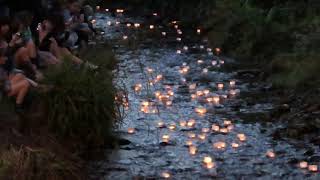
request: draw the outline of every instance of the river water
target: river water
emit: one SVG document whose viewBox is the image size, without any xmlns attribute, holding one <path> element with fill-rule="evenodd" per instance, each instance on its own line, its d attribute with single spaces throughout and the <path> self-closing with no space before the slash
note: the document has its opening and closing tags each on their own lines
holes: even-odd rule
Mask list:
<svg viewBox="0 0 320 180">
<path fill-rule="evenodd" d="M 120 137 L 129 141 L 115 150 L 105 150 L 108 157 L 90 165 L 92 179 L 158 179 L 162 178 L 183 179 L 320 179 L 319 171 L 313 172 L 299 167 L 300 161 L 306 161 L 310 164 L 319 165 L 319 148 L 309 144 L 304 144 L 298 148 L 285 141 L 272 140 L 271 134 L 279 124 L 258 121 L 248 122 L 245 117 L 238 115 L 245 113 L 262 113 L 267 112 L 273 108 L 270 102 L 249 105 L 240 95 L 253 93 L 257 90 L 251 87 L 249 83 L 236 78 L 236 73 L 224 71 L 224 66 L 234 62 L 230 59 L 219 56 L 218 49 L 210 49 L 204 37 L 194 29 L 184 29 L 175 22 L 160 24 L 148 19 L 128 17 L 124 14 L 111 15 L 107 13 L 97 14 L 96 21 L 96 26 L 104 30 L 103 37 L 113 45 L 120 66 L 115 72 L 116 78 L 114 83 L 126 89 L 129 102 L 122 125 L 117 131 Z M 134 27 L 134 23 L 140 23 L 140 27 Z"/>
</svg>

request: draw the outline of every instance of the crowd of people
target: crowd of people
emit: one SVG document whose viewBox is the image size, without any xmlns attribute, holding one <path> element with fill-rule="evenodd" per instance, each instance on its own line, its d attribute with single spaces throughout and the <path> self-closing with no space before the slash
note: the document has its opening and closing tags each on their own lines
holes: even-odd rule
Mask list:
<svg viewBox="0 0 320 180">
<path fill-rule="evenodd" d="M 83 60 L 73 54 L 73 50 L 77 48 L 85 48 L 90 36 L 94 34 L 94 30 L 91 23 L 91 19 L 93 15 L 93 10 L 89 6 L 85 6 L 77 0 L 68 0 L 63 3 L 53 0 L 51 0 L 47 7 L 43 7 L 45 10 L 41 17 L 35 17 L 34 12 L 26 11 L 14 12 L 10 12 L 10 7 L 0 7 L 1 11 L 0 16 L 0 90 L 2 95 L 15 98 L 15 108 L 17 112 L 23 112 L 25 109 L 25 98 L 32 87 L 37 87 L 38 83 L 43 77 L 42 70 L 50 66 L 58 65 L 68 57 L 76 65 L 82 64 Z"/>
</svg>

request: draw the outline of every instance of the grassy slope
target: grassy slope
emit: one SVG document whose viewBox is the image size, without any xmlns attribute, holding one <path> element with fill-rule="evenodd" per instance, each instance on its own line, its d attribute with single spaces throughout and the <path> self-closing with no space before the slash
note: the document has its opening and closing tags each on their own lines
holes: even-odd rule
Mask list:
<svg viewBox="0 0 320 180">
<path fill-rule="evenodd" d="M 112 75 L 111 70 L 114 68 L 115 62 L 112 51 L 109 47 L 94 47 L 87 52 L 81 57 L 100 66 L 97 70 L 92 70 L 83 65 L 77 69 L 66 63 L 58 68 L 48 70 L 44 84 L 49 84 L 55 87 L 48 92 L 38 92 L 35 101 L 28 112 L 19 118 L 13 114 L 8 114 L 9 119 L 1 119 L 0 124 L 0 137 L 2 142 L 0 146 L 0 179 L 7 178 L 17 180 L 24 180 L 30 179 L 34 180 L 51 179 L 57 180 L 62 179 L 86 179 L 86 174 L 81 154 L 85 153 L 92 148 L 101 146 L 109 142 L 112 126 L 116 124 L 115 119 L 116 118 L 114 100 L 114 89 L 112 83 Z M 22 125 L 24 128 L 24 133 L 17 132 Z"/>
</svg>

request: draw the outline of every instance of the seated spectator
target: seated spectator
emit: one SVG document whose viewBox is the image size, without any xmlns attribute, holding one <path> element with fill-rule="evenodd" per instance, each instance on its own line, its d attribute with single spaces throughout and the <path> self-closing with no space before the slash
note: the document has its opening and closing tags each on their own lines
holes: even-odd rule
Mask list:
<svg viewBox="0 0 320 180">
<path fill-rule="evenodd" d="M 66 57 L 68 57 L 76 64 L 81 64 L 83 61 L 77 57 L 72 54 L 66 46 L 65 27 L 64 20 L 63 22 L 63 17 L 59 14 L 52 14 L 47 17 L 39 26 L 38 33 L 38 45 L 39 51 L 52 53 L 57 59 L 62 60 Z"/>
</svg>

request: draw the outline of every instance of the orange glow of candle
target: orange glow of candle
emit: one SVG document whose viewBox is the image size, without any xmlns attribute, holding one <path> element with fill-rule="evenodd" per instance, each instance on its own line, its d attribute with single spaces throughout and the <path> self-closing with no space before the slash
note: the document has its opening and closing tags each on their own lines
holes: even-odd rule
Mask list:
<svg viewBox="0 0 320 180">
<path fill-rule="evenodd" d="M 214 168 L 215 164 L 212 162 L 210 163 L 206 163 L 205 166 L 207 169 L 211 169 Z"/>
<path fill-rule="evenodd" d="M 211 157 L 209 156 L 207 156 L 203 158 L 203 163 L 207 164 L 208 163 L 212 163 L 213 162 Z"/>
<path fill-rule="evenodd" d="M 220 90 L 224 88 L 224 84 L 220 83 L 218 84 L 217 85 L 218 89 L 220 89 Z"/>
<path fill-rule="evenodd" d="M 316 165 L 309 165 L 308 168 L 309 171 L 312 172 L 317 172 L 318 170 L 318 166 Z"/>
<path fill-rule="evenodd" d="M 195 94 L 191 94 L 191 98 L 194 99 L 198 98 L 197 97 L 197 95 Z"/>
<path fill-rule="evenodd" d="M 204 133 L 206 133 L 210 132 L 210 129 L 208 128 L 202 128 L 202 130 L 200 130 Z"/>
<path fill-rule="evenodd" d="M 220 102 L 220 97 L 219 96 L 215 96 L 213 97 L 213 101 L 215 104 L 219 104 Z"/>
<path fill-rule="evenodd" d="M 138 27 L 139 29 L 140 25 L 139 23 L 135 23 L 134 25 L 137 29 Z"/>
<path fill-rule="evenodd" d="M 167 172 L 162 172 L 161 175 L 163 178 L 168 179 L 171 177 L 171 174 Z"/>
<path fill-rule="evenodd" d="M 141 91 L 142 87 L 142 84 L 136 84 L 134 88 L 134 91 L 139 92 L 137 91 Z"/>
<path fill-rule="evenodd" d="M 187 146 L 189 146 L 193 145 L 193 141 L 191 140 L 187 140 L 186 143 Z"/>
<path fill-rule="evenodd" d="M 170 136 L 168 135 L 163 135 L 162 138 L 162 142 L 167 143 L 169 142 L 170 138 Z"/>
<path fill-rule="evenodd" d="M 244 141 L 246 141 L 246 137 L 245 134 L 237 134 L 238 139 L 243 142 Z"/>
<path fill-rule="evenodd" d="M 183 39 L 179 38 L 176 38 L 177 41 L 181 41 Z"/>
<path fill-rule="evenodd" d="M 194 133 L 188 133 L 188 137 L 193 139 L 194 138 L 196 137 L 196 134 Z"/>
<path fill-rule="evenodd" d="M 177 29 L 180 27 L 178 25 L 174 25 L 174 28 Z"/>
<path fill-rule="evenodd" d="M 201 29 L 197 29 L 197 33 L 200 34 L 201 34 Z"/>
<path fill-rule="evenodd" d="M 165 127 L 165 123 L 163 121 L 159 121 L 157 124 L 158 128 L 162 128 Z"/>
<path fill-rule="evenodd" d="M 219 54 L 220 54 L 221 50 L 220 48 L 215 48 L 216 53 Z"/>
<path fill-rule="evenodd" d="M 224 125 L 227 126 L 232 124 L 233 123 L 229 120 L 224 120 Z"/>
<path fill-rule="evenodd" d="M 157 75 L 156 77 L 156 81 L 157 80 L 159 81 L 163 79 L 163 75 L 159 74 L 161 75 Z"/>
<path fill-rule="evenodd" d="M 226 128 L 220 128 L 220 132 L 224 134 L 230 133 L 228 132 L 230 131 Z"/>
<path fill-rule="evenodd" d="M 131 27 L 131 23 L 127 23 L 127 27 Z"/>
<path fill-rule="evenodd" d="M 187 126 L 190 127 L 194 127 L 196 122 L 194 119 L 190 119 L 187 123 Z"/>
<path fill-rule="evenodd" d="M 206 134 L 199 134 L 198 137 L 200 140 L 205 140 L 206 138 Z"/>
<path fill-rule="evenodd" d="M 99 10 L 100 10 L 100 6 L 96 6 L 96 9 Z"/>
<path fill-rule="evenodd" d="M 199 91 L 196 92 L 196 95 L 199 96 L 203 96 L 204 94 L 204 92 L 199 90 Z"/>
<path fill-rule="evenodd" d="M 186 121 L 180 121 L 180 126 L 182 127 L 186 127 L 187 123 Z"/>
<path fill-rule="evenodd" d="M 177 54 L 181 54 L 182 53 L 181 50 L 177 50 L 176 52 Z"/>
<path fill-rule="evenodd" d="M 198 60 L 197 63 L 199 64 L 203 64 L 205 62 L 202 60 Z"/>
<path fill-rule="evenodd" d="M 189 148 L 189 152 L 191 155 L 195 155 L 197 152 L 197 147 L 192 145 L 190 145 Z"/>
<path fill-rule="evenodd" d="M 150 29 L 154 29 L 154 25 L 150 25 L 149 27 Z"/>
<path fill-rule="evenodd" d="M 234 148 L 238 148 L 239 146 L 239 144 L 237 143 L 233 143 L 230 145 Z"/>
<path fill-rule="evenodd" d="M 167 33 L 166 32 L 162 32 L 162 35 L 165 36 L 166 36 Z"/>
<path fill-rule="evenodd" d="M 167 101 L 165 102 L 166 106 L 172 106 L 173 102 L 171 101 Z"/>
<path fill-rule="evenodd" d="M 135 132 L 135 128 L 128 128 L 128 134 L 134 134 Z"/>
<path fill-rule="evenodd" d="M 176 129 L 176 125 L 174 124 L 170 124 L 168 128 L 173 131 L 174 130 Z"/>
<path fill-rule="evenodd" d="M 217 142 L 213 144 L 213 147 L 217 149 L 225 149 L 226 147 L 226 143 L 221 141 L 219 142 Z"/>
<path fill-rule="evenodd" d="M 309 168 L 308 167 L 308 162 L 304 161 L 303 161 L 299 163 L 299 167 L 303 169 Z"/>
<path fill-rule="evenodd" d="M 153 16 L 158 16 L 158 14 L 157 13 L 153 13 Z"/>
<path fill-rule="evenodd" d="M 273 150 L 268 150 L 266 154 L 267 157 L 270 158 L 275 158 L 276 155 L 275 154 Z"/>
<path fill-rule="evenodd" d="M 231 87 L 234 87 L 236 85 L 236 81 L 235 80 L 231 80 L 229 83 Z"/>
<path fill-rule="evenodd" d="M 207 96 L 210 92 L 210 90 L 206 89 L 204 91 L 203 89 L 203 94 Z"/>
<path fill-rule="evenodd" d="M 213 124 L 211 128 L 212 130 L 218 132 L 220 129 L 221 128 L 217 125 Z"/>
<path fill-rule="evenodd" d="M 199 115 L 203 115 L 207 113 L 207 109 L 203 107 L 199 107 L 195 109 L 195 113 L 196 111 Z"/>
</svg>

